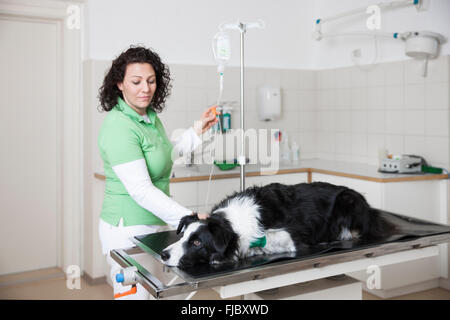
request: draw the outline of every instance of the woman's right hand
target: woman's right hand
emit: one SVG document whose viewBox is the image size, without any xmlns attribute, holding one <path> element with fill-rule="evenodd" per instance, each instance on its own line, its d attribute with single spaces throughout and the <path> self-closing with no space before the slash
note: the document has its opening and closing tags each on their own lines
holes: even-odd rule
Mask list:
<svg viewBox="0 0 450 320">
<path fill-rule="evenodd" d="M 199 213 L 193 212 L 192 215 L 197 215 L 198 219 L 203 220 L 207 219 L 210 215 L 207 213 Z"/>
</svg>

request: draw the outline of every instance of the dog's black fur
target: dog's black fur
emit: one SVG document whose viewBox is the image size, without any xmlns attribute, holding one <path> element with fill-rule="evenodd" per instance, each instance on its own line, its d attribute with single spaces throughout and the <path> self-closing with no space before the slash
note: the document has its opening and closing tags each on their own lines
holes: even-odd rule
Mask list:
<svg viewBox="0 0 450 320">
<path fill-rule="evenodd" d="M 205 220 L 201 220 L 202 225 L 190 237 L 189 241 L 183 244 L 185 253 L 180 262 L 181 267 L 186 267 L 199 263 L 208 263 L 213 264 L 235 259 L 239 249 L 239 236 L 234 230 L 221 208 L 226 208 L 229 201 L 237 197 L 249 197 L 259 206 L 260 215 L 259 220 L 260 225 L 264 230 L 273 229 L 281 229 L 289 233 L 296 247 L 296 251 L 300 251 L 309 246 L 336 241 L 343 228 L 357 232 L 359 240 L 376 240 L 387 236 L 392 233 L 393 227 L 381 218 L 377 209 L 371 208 L 363 196 L 359 193 L 349 188 L 320 182 L 302 183 L 294 185 L 286 185 L 275 183 L 260 187 L 251 187 L 242 192 L 237 192 L 222 201 L 212 209 L 210 217 Z M 177 234 L 194 221 L 199 221 L 196 216 L 186 216 L 179 223 Z M 197 238 L 201 245 L 192 245 Z"/>
</svg>

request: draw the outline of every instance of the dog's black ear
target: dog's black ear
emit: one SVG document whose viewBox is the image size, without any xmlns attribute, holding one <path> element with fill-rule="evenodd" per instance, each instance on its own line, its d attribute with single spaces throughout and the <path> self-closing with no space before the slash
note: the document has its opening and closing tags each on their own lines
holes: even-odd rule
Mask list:
<svg viewBox="0 0 450 320">
<path fill-rule="evenodd" d="M 197 215 L 186 215 L 188 216 L 184 216 L 180 221 L 177 229 L 176 234 L 178 234 L 182 231 L 184 227 L 186 227 L 193 222 L 197 221 L 199 220 Z"/>
<path fill-rule="evenodd" d="M 209 229 L 212 235 L 213 239 L 213 243 L 216 250 L 220 255 L 224 254 L 229 244 L 235 235 L 233 231 L 229 225 L 222 218 L 211 215 L 207 220 Z"/>
</svg>

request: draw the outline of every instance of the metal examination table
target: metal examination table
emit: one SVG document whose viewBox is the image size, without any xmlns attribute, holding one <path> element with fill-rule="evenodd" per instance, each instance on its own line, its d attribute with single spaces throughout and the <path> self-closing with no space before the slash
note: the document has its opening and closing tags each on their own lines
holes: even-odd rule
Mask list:
<svg viewBox="0 0 450 320">
<path fill-rule="evenodd" d="M 306 252 L 256 256 L 241 260 L 235 264 L 218 266 L 202 265 L 185 270 L 164 265 L 159 254 L 166 247 L 179 239 L 180 235 L 176 235 L 175 230 L 139 236 L 132 239 L 136 246 L 111 251 L 111 257 L 124 268 L 136 266 L 136 279 L 154 297 L 159 299 L 193 292 L 205 288 L 214 288 L 222 298 L 226 298 L 323 278 L 363 270 L 372 265 L 382 266 L 439 255 L 438 245 L 450 242 L 450 226 L 439 224 L 382 211 L 383 217 L 397 226 L 398 231 L 394 235 L 376 242 L 364 242 L 357 240 L 341 241 L 313 246 Z"/>
</svg>

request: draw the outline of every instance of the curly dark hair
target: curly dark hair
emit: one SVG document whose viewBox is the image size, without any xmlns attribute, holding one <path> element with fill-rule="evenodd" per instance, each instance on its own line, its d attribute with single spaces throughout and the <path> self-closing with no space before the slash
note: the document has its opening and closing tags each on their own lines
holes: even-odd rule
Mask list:
<svg viewBox="0 0 450 320">
<path fill-rule="evenodd" d="M 171 87 L 169 67 L 162 62 L 158 54 L 149 49 L 142 46 L 136 46 L 132 45 L 130 48 L 120 54 L 112 63 L 111 67 L 105 77 L 102 85 L 99 90 L 99 96 L 100 104 L 99 109 L 102 111 L 111 111 L 116 104 L 119 96 L 123 99 L 122 93 L 117 86 L 117 84 L 123 81 L 127 66 L 132 63 L 149 63 L 153 68 L 156 74 L 156 90 L 149 106 L 156 112 L 161 112 L 165 106 L 166 99 L 170 94 Z"/>
</svg>

